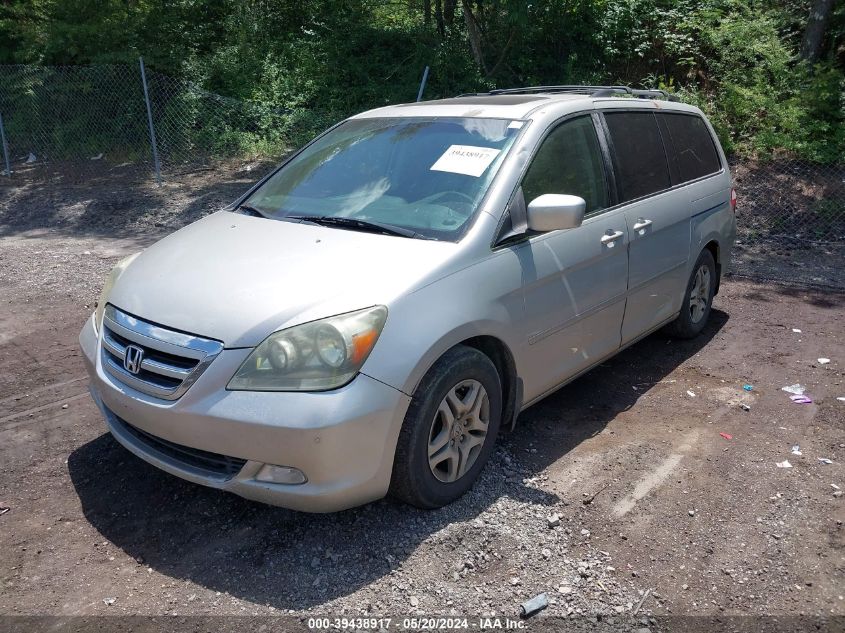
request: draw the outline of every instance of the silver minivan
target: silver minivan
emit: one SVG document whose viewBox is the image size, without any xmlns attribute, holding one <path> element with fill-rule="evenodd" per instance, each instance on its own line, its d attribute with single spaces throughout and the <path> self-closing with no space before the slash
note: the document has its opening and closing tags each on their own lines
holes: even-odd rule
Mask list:
<svg viewBox="0 0 845 633">
<path fill-rule="evenodd" d="M 467 492 L 488 460 L 500 428 L 513 425 L 522 410 L 653 331 L 668 325 L 675 337 L 694 337 L 704 328 L 721 278 L 728 268 L 735 231 L 735 197 L 726 159 L 710 124 L 698 109 L 669 100 L 664 93 L 615 87 L 564 86 L 506 90 L 374 109 L 343 121 L 294 154 L 235 203 L 175 233 L 117 265 L 107 279 L 99 303 L 79 335 L 95 399 L 115 439 L 147 462 L 179 477 L 267 503 L 308 511 L 335 511 L 391 495 L 423 508 L 441 507 Z"/>
</svg>

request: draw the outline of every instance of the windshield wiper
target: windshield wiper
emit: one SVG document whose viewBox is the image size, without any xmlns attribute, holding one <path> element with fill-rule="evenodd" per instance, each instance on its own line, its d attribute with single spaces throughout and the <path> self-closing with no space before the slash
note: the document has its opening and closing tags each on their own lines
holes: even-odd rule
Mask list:
<svg viewBox="0 0 845 633">
<path fill-rule="evenodd" d="M 262 217 L 267 218 L 268 216 L 258 209 L 248 204 L 241 204 L 234 210 L 237 212 L 241 212 L 242 214 L 257 217 Z"/>
<path fill-rule="evenodd" d="M 410 229 L 382 223 L 347 217 L 325 216 L 295 216 L 284 216 L 288 219 L 292 219 L 327 226 L 332 226 L 382 234 L 412 238 L 423 238 L 423 236 Z"/>
</svg>

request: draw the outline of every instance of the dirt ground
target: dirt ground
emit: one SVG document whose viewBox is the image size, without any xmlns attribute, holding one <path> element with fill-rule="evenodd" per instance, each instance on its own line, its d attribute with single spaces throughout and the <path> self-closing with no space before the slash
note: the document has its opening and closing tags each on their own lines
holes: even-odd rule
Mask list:
<svg viewBox="0 0 845 633">
<path fill-rule="evenodd" d="M 845 400 L 845 293 L 726 280 L 705 333 L 694 341 L 674 341 L 656 333 L 522 414 L 515 432 L 501 435 L 500 447 L 472 492 L 448 508 L 425 513 L 387 500 L 332 515 L 309 515 L 265 506 L 178 480 L 134 457 L 110 438 L 90 397 L 76 339 L 107 271 L 121 255 L 134 252 L 165 232 L 222 205 L 255 178 L 245 170 L 229 183 L 175 182 L 164 187 L 60 188 L 50 195 L 36 185 L 0 188 L 0 507 L 9 508 L 0 518 L 0 615 L 329 615 L 494 614 L 516 617 L 522 601 L 545 591 L 550 607 L 529 622 L 564 616 L 654 629 L 662 616 L 808 615 L 838 629 L 845 618 Z M 781 386 L 804 384 L 813 404 L 793 404 Z"/>
</svg>

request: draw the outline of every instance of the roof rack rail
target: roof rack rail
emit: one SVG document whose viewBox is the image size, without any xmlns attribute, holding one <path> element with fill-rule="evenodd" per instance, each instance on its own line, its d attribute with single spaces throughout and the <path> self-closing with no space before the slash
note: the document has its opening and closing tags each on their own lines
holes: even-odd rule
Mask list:
<svg viewBox="0 0 845 633">
<path fill-rule="evenodd" d="M 517 88 L 495 89 L 485 93 L 472 93 L 459 96 L 468 96 L 524 94 L 563 93 L 582 94 L 594 97 L 611 97 L 617 95 L 628 95 L 636 98 L 653 99 L 663 99 L 671 101 L 679 101 L 678 97 L 660 89 L 635 89 L 625 86 L 617 85 L 605 86 L 583 85 L 549 85 L 547 86 L 536 86 Z"/>
<path fill-rule="evenodd" d="M 578 85 L 546 85 L 542 86 L 536 86 L 519 88 L 499 89 L 489 91 L 489 95 L 518 94 L 543 93 L 566 92 L 580 94 L 591 94 L 596 91 L 601 90 L 609 90 L 626 92 L 630 92 L 630 89 L 624 86 L 600 86 Z"/>
</svg>

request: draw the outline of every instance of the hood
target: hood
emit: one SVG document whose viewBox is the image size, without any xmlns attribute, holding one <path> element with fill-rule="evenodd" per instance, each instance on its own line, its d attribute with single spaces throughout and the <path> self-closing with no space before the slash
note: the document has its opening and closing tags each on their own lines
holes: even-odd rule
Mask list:
<svg viewBox="0 0 845 633">
<path fill-rule="evenodd" d="M 455 243 L 397 237 L 246 216 L 229 212 L 218 212 L 174 233 L 140 254 L 126 269 L 112 288 L 108 301 L 126 312 L 164 326 L 223 341 L 227 348 L 256 346 L 274 330 L 374 305 L 388 305 L 396 297 L 442 276 L 443 264 L 459 250 Z"/>
</svg>

